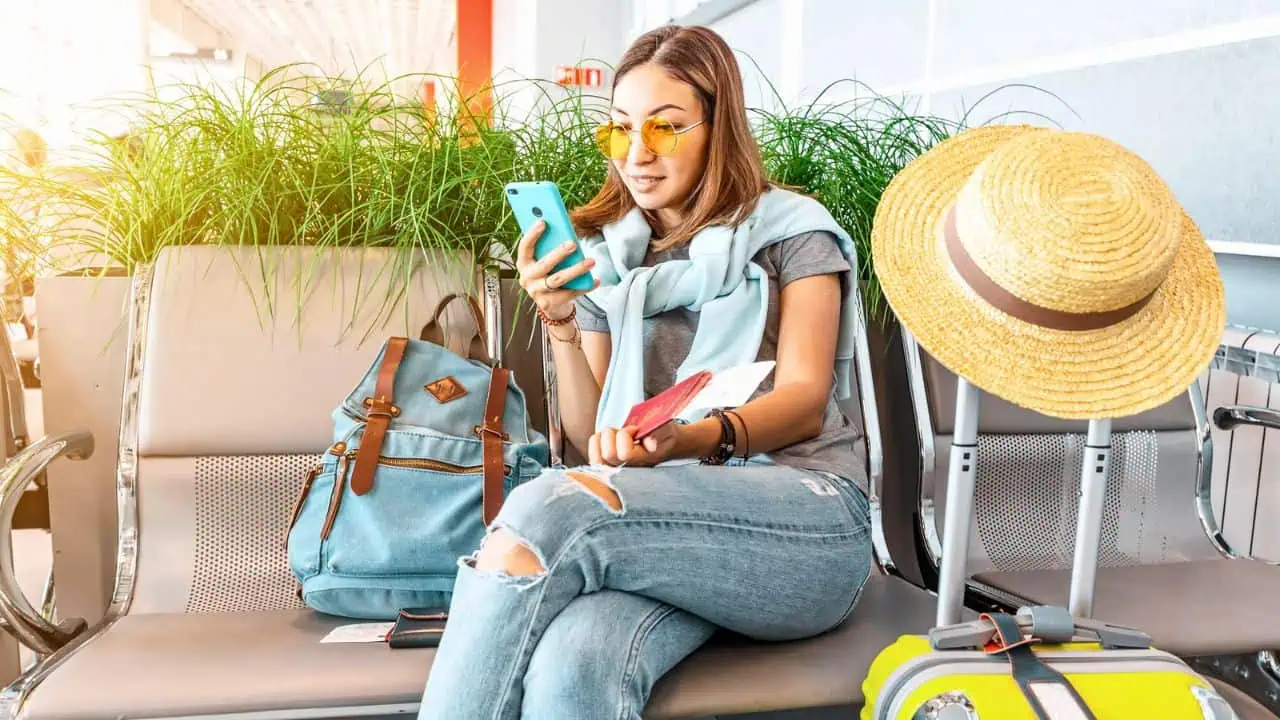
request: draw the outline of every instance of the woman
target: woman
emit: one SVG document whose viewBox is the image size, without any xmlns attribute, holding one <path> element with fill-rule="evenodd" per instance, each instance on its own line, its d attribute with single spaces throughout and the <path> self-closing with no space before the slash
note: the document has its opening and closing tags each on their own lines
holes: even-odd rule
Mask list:
<svg viewBox="0 0 1280 720">
<path fill-rule="evenodd" d="M 550 471 L 512 492 L 479 553 L 460 562 L 449 625 L 435 658 L 419 717 L 432 720 L 561 720 L 640 719 L 654 682 L 721 628 L 761 640 L 799 639 L 832 629 L 847 617 L 870 571 L 871 554 L 863 459 L 854 453 L 859 437 L 837 406 L 832 369 L 848 356 L 852 304 L 848 239 L 817 201 L 768 185 L 748 123 L 737 60 L 721 38 L 704 27 L 662 27 L 639 38 L 621 59 L 614 82 L 611 119 L 600 131 L 601 148 L 611 157 L 607 181 L 593 200 L 573 214 L 589 258 L 571 269 L 548 275 L 570 247 L 535 262 L 532 248 L 542 228 L 533 227 L 519 243 L 519 274 L 551 336 L 565 436 L 592 462 L 585 468 Z M 773 376 L 737 409 L 686 424 L 670 423 L 640 441 L 621 423 L 633 404 L 662 391 L 697 368 L 719 370 L 755 360 L 776 360 Z M 598 288 L 585 294 L 559 288 L 589 270 Z"/>
</svg>

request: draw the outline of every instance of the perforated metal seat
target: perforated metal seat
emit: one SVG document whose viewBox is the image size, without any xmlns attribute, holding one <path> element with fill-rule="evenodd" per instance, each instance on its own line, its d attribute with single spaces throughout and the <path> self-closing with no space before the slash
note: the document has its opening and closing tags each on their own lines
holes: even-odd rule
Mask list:
<svg viewBox="0 0 1280 720">
<path fill-rule="evenodd" d="M 256 249 L 232 250 L 196 247 L 165 250 L 154 267 L 136 278 L 119 472 L 121 535 L 116 591 L 105 622 L 50 656 L 0 695 L 0 707 L 32 719 L 190 717 L 276 712 L 273 717 L 372 717 L 413 712 L 426 680 L 433 651 L 390 650 L 383 644 L 320 644 L 322 636 L 344 620 L 319 616 L 301 606 L 284 557 L 288 513 L 307 469 L 330 441 L 330 411 L 351 388 L 387 334 L 415 334 L 446 287 L 435 287 L 427 272 L 387 272 L 390 256 L 378 251 L 334 255 L 306 249 L 283 250 L 260 258 Z M 932 596 L 895 578 L 876 576 L 844 626 L 821 637 L 791 644 L 713 643 L 662 680 L 648 714 L 658 718 L 722 715 L 769 709 L 860 705 L 862 677 L 874 656 L 901 633 L 926 631 L 934 615 Z M 274 319 L 264 319 L 248 287 L 273 289 Z M 459 350 L 470 337 L 469 323 L 459 313 L 454 326 L 468 329 L 448 339 Z M 404 293 L 387 292 L 394 280 L 408 283 Z M 307 278 L 301 294 L 296 279 Z"/>
<path fill-rule="evenodd" d="M 1249 652 L 1280 647 L 1280 624 L 1275 608 L 1280 592 L 1280 567 L 1234 555 L 1224 541 L 1212 508 L 1212 442 L 1199 387 L 1191 387 L 1188 394 L 1137 417 L 1115 419 L 1113 459 L 1106 498 L 1094 613 L 1100 619 L 1139 627 L 1151 634 L 1156 645 L 1184 655 Z M 1010 607 L 1029 602 L 1067 605 L 1085 424 L 1047 418 L 986 395 L 981 406 L 976 512 L 968 562 L 973 590 Z M 956 379 L 910 339 L 905 343 L 912 394 L 916 401 L 922 474 L 919 514 L 927 555 L 937 570 Z"/>
</svg>

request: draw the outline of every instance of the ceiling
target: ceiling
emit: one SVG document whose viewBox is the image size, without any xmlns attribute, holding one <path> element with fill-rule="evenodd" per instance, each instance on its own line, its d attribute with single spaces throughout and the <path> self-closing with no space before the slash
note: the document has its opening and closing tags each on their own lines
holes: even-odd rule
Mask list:
<svg viewBox="0 0 1280 720">
<path fill-rule="evenodd" d="M 360 71 L 370 80 L 422 72 L 453 73 L 456 65 L 456 0 L 175 0 L 179 4 L 212 27 L 233 50 L 257 58 L 268 68 L 294 62 L 315 63 L 327 74 L 353 76 Z"/>
</svg>

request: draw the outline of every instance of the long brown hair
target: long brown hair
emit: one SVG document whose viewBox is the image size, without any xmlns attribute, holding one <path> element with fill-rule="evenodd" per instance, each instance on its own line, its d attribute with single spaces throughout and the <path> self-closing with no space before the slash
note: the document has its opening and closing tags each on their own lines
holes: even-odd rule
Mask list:
<svg viewBox="0 0 1280 720">
<path fill-rule="evenodd" d="M 709 131 L 707 161 L 703 176 L 685 201 L 688 212 L 678 227 L 666 228 L 664 236 L 652 245 L 658 251 L 687 243 L 697 232 L 710 225 L 734 225 L 748 216 L 768 186 L 758 146 L 750 130 L 740 69 L 732 50 L 718 34 L 706 27 L 668 25 L 651 30 L 637 38 L 621 59 L 614 76 L 613 87 L 632 69 L 650 62 L 658 66 L 674 78 L 691 86 L 698 96 Z M 609 161 L 607 178 L 594 198 L 571 214 L 579 236 L 596 235 L 604 225 L 619 220 L 636 205 L 614 164 Z M 657 226 L 656 218 L 646 212 L 651 226 Z"/>
</svg>

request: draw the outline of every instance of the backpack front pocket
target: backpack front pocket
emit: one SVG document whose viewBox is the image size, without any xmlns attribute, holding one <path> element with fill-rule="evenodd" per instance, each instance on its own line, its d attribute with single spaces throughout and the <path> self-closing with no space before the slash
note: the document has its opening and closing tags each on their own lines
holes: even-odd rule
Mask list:
<svg viewBox="0 0 1280 720">
<path fill-rule="evenodd" d="M 456 464 L 425 458 L 379 457 L 372 489 L 363 495 L 355 495 L 340 475 L 336 488 L 336 508 L 322 552 L 321 563 L 326 572 L 341 576 L 390 577 L 405 575 L 455 576 L 457 558 L 475 552 L 486 533 L 481 512 L 483 472 L 479 464 Z M 346 475 L 353 463 L 347 463 Z"/>
</svg>

